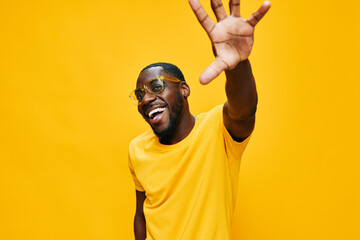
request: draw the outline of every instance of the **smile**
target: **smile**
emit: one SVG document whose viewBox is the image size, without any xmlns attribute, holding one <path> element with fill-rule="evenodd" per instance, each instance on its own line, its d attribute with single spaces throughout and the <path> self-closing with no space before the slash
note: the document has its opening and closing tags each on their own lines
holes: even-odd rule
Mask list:
<svg viewBox="0 0 360 240">
<path fill-rule="evenodd" d="M 152 110 L 148 113 L 148 117 L 151 119 L 153 119 L 155 116 L 156 115 L 159 113 L 162 113 L 166 108 L 164 107 L 162 108 L 157 108 Z"/>
</svg>

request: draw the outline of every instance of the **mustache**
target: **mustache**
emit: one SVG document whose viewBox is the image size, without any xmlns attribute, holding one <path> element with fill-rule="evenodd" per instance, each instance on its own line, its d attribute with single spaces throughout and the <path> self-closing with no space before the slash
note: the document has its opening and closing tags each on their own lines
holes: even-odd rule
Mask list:
<svg viewBox="0 0 360 240">
<path fill-rule="evenodd" d="M 166 107 L 167 106 L 166 102 L 162 103 L 152 103 L 148 105 L 144 106 L 144 112 L 147 112 L 148 109 L 154 107 L 161 106 L 165 106 Z"/>
</svg>

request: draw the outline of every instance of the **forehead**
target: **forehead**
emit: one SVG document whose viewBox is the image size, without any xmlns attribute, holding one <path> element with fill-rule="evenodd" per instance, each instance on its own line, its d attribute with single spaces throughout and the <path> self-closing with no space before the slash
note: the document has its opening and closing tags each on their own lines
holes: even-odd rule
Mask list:
<svg viewBox="0 0 360 240">
<path fill-rule="evenodd" d="M 150 80 L 162 75 L 168 75 L 161 66 L 155 66 L 157 67 L 152 67 L 147 69 L 140 73 L 140 74 L 137 80 L 136 87 L 137 87 L 141 86 L 145 84 Z"/>
</svg>

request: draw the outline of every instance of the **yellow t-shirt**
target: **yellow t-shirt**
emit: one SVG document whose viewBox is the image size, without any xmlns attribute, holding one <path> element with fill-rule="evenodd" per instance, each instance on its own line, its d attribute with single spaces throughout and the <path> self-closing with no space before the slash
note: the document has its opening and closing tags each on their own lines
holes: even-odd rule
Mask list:
<svg viewBox="0 0 360 240">
<path fill-rule="evenodd" d="M 135 188 L 139 191 L 145 191 L 146 197 L 144 204 L 144 213 L 146 221 L 147 239 L 164 240 L 231 240 L 231 225 L 234 206 L 236 198 L 239 169 L 241 157 L 250 137 L 240 143 L 233 140 L 223 123 L 222 104 L 207 112 L 196 116 L 195 126 L 187 137 L 178 143 L 171 145 L 164 145 L 160 143 L 157 136 L 150 130 L 132 140 L 129 147 L 129 167 L 135 183 Z"/>
</svg>

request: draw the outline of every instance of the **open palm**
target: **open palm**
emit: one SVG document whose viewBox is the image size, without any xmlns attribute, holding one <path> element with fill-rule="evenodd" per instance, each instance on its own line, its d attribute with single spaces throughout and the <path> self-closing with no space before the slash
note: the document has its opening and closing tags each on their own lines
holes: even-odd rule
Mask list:
<svg viewBox="0 0 360 240">
<path fill-rule="evenodd" d="M 219 75 L 223 70 L 231 70 L 235 68 L 239 62 L 247 59 L 252 49 L 254 36 L 254 27 L 257 24 L 270 8 L 270 1 L 265 1 L 260 8 L 247 19 L 240 18 L 240 0 L 230 0 L 229 4 L 230 10 L 230 16 L 227 15 L 223 6 L 221 0 L 212 0 L 211 5 L 218 22 L 214 23 L 202 7 L 198 0 L 188 0 L 196 16 L 210 38 L 216 58 L 214 62 L 200 75 L 200 82 L 203 84 L 207 84 Z"/>
</svg>

